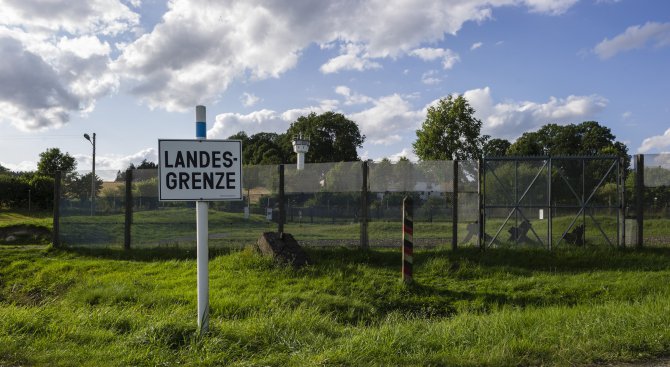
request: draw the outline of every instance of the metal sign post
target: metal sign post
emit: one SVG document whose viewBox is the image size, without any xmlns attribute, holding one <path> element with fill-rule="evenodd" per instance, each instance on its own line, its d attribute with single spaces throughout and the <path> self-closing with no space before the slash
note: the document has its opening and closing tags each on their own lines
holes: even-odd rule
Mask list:
<svg viewBox="0 0 670 367">
<path fill-rule="evenodd" d="M 208 202 L 200 200 L 196 202 L 196 217 L 197 239 L 196 251 L 197 255 L 197 305 L 198 329 L 200 334 L 208 332 L 209 326 L 209 287 L 208 264 Z M 196 107 L 196 138 L 206 140 L 206 107 L 200 105 Z"/>
<path fill-rule="evenodd" d="M 196 106 L 196 140 L 159 140 L 159 200 L 164 201 L 196 201 L 197 253 L 197 282 L 198 328 L 200 334 L 207 332 L 209 327 L 209 288 L 208 265 L 208 201 L 218 200 L 223 201 L 233 201 L 242 200 L 242 143 L 238 140 L 206 140 L 206 113 L 205 106 Z"/>
</svg>

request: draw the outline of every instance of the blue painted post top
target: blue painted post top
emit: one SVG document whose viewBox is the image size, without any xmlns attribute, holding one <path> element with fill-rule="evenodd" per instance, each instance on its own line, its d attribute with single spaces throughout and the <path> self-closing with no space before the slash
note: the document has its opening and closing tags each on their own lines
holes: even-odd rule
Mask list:
<svg viewBox="0 0 670 367">
<path fill-rule="evenodd" d="M 196 108 L 196 139 L 206 139 L 206 110 L 205 106 L 197 105 Z"/>
</svg>

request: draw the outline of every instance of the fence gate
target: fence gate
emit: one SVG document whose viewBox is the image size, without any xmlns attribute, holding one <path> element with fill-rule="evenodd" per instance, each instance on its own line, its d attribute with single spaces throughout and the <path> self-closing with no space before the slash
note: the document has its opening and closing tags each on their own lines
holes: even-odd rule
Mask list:
<svg viewBox="0 0 670 367">
<path fill-rule="evenodd" d="M 557 246 L 572 245 L 577 246 L 606 244 L 610 246 L 621 246 L 623 234 L 623 177 L 621 159 L 615 156 L 586 156 L 552 157 L 542 156 L 538 157 L 496 157 L 483 159 L 482 181 L 483 231 L 481 240 L 482 246 L 519 245 L 552 248 Z"/>
</svg>

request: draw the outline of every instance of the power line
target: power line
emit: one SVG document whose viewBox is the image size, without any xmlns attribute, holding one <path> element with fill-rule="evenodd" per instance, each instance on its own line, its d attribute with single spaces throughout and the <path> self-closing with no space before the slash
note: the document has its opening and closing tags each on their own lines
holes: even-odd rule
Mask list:
<svg viewBox="0 0 670 367">
<path fill-rule="evenodd" d="M 67 134 L 69 135 L 57 135 L 35 136 L 0 136 L 0 140 L 43 140 L 64 139 L 73 139 L 77 138 L 77 139 L 81 138 L 81 135 Z"/>
</svg>

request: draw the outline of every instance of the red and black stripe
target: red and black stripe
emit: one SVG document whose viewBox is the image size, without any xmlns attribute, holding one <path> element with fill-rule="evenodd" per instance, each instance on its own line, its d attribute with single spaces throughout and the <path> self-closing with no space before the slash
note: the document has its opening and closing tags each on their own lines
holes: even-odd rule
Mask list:
<svg viewBox="0 0 670 367">
<path fill-rule="evenodd" d="M 402 276 L 404 282 L 412 282 L 413 262 L 413 205 L 411 197 L 406 197 L 403 201 L 403 251 Z"/>
</svg>

